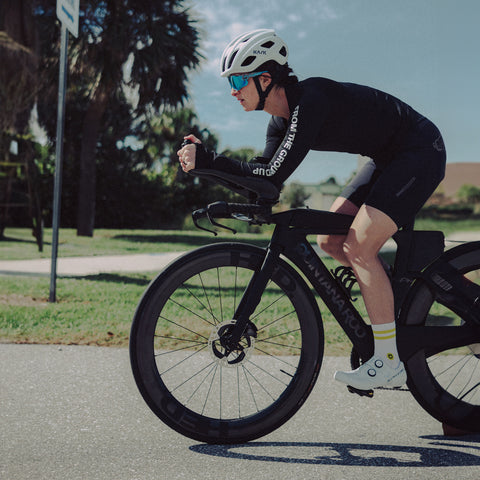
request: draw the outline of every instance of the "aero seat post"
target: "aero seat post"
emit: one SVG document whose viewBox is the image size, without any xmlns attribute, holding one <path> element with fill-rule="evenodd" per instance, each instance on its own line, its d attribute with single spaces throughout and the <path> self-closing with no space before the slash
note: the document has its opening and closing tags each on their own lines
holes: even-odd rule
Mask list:
<svg viewBox="0 0 480 480">
<path fill-rule="evenodd" d="M 431 262 L 443 253 L 445 245 L 445 240 L 443 232 L 439 231 L 423 231 L 413 230 L 413 222 L 397 232 L 393 237 L 397 245 L 392 284 L 395 298 L 395 309 L 397 316 L 408 291 L 412 280 L 420 275 L 420 272 Z"/>
</svg>

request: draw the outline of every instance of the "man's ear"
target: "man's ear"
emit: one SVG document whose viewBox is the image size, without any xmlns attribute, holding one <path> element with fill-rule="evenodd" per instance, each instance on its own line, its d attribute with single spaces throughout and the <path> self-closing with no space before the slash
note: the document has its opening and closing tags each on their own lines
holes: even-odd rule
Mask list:
<svg viewBox="0 0 480 480">
<path fill-rule="evenodd" d="M 272 81 L 272 79 L 270 75 L 269 74 L 265 74 L 260 76 L 260 80 L 263 91 L 264 90 L 269 86 Z"/>
</svg>

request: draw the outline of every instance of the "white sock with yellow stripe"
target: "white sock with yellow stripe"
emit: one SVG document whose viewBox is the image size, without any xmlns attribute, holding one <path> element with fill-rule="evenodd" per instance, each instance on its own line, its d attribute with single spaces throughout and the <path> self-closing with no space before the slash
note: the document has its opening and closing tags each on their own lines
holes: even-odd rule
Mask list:
<svg viewBox="0 0 480 480">
<path fill-rule="evenodd" d="M 383 360 L 387 360 L 393 368 L 397 367 L 400 361 L 397 349 L 396 338 L 396 326 L 394 321 L 392 323 L 372 325 L 374 340 L 374 356 Z"/>
</svg>

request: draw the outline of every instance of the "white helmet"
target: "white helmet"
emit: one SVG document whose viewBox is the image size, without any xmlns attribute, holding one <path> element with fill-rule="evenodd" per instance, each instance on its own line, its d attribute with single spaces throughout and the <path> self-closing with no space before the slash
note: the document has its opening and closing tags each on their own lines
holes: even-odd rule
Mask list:
<svg viewBox="0 0 480 480">
<path fill-rule="evenodd" d="M 275 31 L 270 29 L 259 29 L 240 35 L 227 45 L 222 55 L 221 62 L 221 77 L 227 77 L 234 74 L 250 73 L 254 71 L 260 66 L 266 62 L 272 60 L 281 65 L 286 64 L 288 57 L 288 51 L 287 46 L 283 40 L 275 34 Z"/>
</svg>

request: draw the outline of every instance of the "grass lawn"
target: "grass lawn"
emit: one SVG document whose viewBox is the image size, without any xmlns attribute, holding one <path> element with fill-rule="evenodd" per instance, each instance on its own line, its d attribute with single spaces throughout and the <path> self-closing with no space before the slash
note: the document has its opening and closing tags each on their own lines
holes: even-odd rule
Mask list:
<svg viewBox="0 0 480 480">
<path fill-rule="evenodd" d="M 117 274 L 104 274 L 81 278 L 58 278 L 57 283 L 57 303 L 48 303 L 49 277 L 24 277 L 10 276 L 0 277 L 0 340 L 17 343 L 44 343 L 127 346 L 130 325 L 138 300 L 153 275 L 139 274 L 124 276 Z"/>
<path fill-rule="evenodd" d="M 239 233 L 235 235 L 220 231 L 218 236 L 197 230 L 191 231 L 149 230 L 124 230 L 96 229 L 93 237 L 78 237 L 74 229 L 60 229 L 58 256 L 63 257 L 98 255 L 114 255 L 144 253 L 153 253 L 189 250 L 199 246 L 222 241 L 244 241 L 262 246 L 267 245 L 269 238 L 267 227 L 263 227 L 262 233 L 256 234 Z M 37 245 L 30 229 L 20 228 L 7 228 L 4 233 L 4 239 L 0 240 L 0 260 L 51 258 L 52 229 L 45 229 L 44 236 L 44 251 L 39 253 Z M 415 227 L 420 230 L 442 230 L 447 235 L 460 231 L 480 231 L 480 223 L 477 219 L 473 220 L 451 220 L 435 221 L 427 219 L 418 219 Z"/>
<path fill-rule="evenodd" d="M 128 345 L 130 325 L 138 302 L 144 290 L 158 272 L 148 272 L 140 274 L 113 273 L 71 278 L 58 278 L 57 283 L 57 303 L 48 303 L 50 279 L 46 277 L 0 276 L 0 341 L 22 343 L 40 343 L 79 344 L 124 347 Z M 59 256 L 74 256 L 169 252 L 190 250 L 196 247 L 217 241 L 245 241 L 265 246 L 269 238 L 267 234 L 220 234 L 217 238 L 205 232 L 194 231 L 96 230 L 93 238 L 77 237 L 73 229 L 61 229 L 59 243 Z M 51 258 L 51 230 L 45 230 L 45 250 L 40 253 L 29 229 L 5 229 L 5 240 L 0 241 L 0 260 Z M 324 321 L 327 354 L 348 354 L 350 350 L 348 341 L 326 308 L 320 305 Z M 472 222 L 463 221 L 435 226 L 448 232 L 477 229 Z M 336 265 L 328 260 L 330 269 Z M 431 228 L 422 226 L 420 221 L 417 228 Z"/>
<path fill-rule="evenodd" d="M 50 279 L 46 277 L 0 276 L 0 341 L 24 343 L 52 343 L 127 346 L 130 326 L 137 303 L 146 287 L 158 272 L 148 272 L 140 274 L 126 274 L 116 273 L 57 279 L 57 303 L 48 303 Z M 243 240 L 265 246 L 269 236 L 248 234 L 216 236 L 201 232 L 133 230 L 96 230 L 93 238 L 78 237 L 74 229 L 60 229 L 58 257 L 98 255 L 113 255 L 183 251 L 217 241 Z M 40 252 L 30 229 L 7 228 L 4 233 L 5 238 L 0 243 L 0 260 L 51 258 L 51 232 L 48 228 L 44 236 L 44 251 Z"/>
<path fill-rule="evenodd" d="M 96 229 L 93 237 L 78 237 L 74 229 L 60 229 L 59 236 L 58 256 L 62 257 L 134 254 L 145 253 L 155 253 L 190 250 L 196 247 L 214 242 L 229 241 L 245 241 L 259 245 L 267 245 L 269 238 L 268 234 L 249 234 L 241 233 L 234 235 L 228 233 L 220 233 L 216 236 L 199 230 L 195 231 L 139 230 L 122 230 Z M 20 228 L 6 228 L 4 235 L 4 239 L 0 241 L 0 260 L 51 258 L 52 229 L 45 229 L 44 236 L 44 247 L 43 252 L 39 252 L 38 247 L 30 229 Z"/>
</svg>

